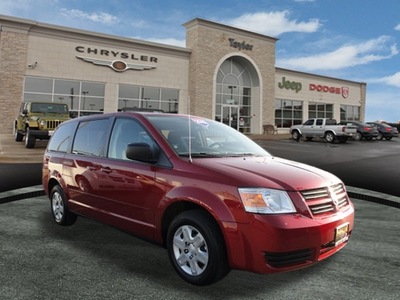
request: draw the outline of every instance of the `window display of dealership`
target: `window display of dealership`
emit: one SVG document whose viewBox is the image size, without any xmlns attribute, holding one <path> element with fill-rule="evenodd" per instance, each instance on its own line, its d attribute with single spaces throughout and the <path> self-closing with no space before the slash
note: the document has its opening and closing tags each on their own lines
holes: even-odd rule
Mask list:
<svg viewBox="0 0 400 300">
<path fill-rule="evenodd" d="M 275 45 L 279 40 L 271 37 L 202 19 L 194 19 L 182 25 L 186 28 L 186 47 L 180 47 L 42 23 L 30 20 L 0 15 L 0 108 L 2 112 L 0 133 L 12 133 L 14 122 L 22 102 L 32 101 L 66 103 L 73 117 L 98 113 L 128 110 L 149 110 L 197 115 L 221 121 L 247 134 L 263 134 L 263 125 L 270 124 L 276 125 L 279 133 L 287 133 L 291 125 L 301 123 L 311 117 L 325 117 L 340 120 L 364 120 L 366 93 L 366 83 L 345 80 L 275 67 Z"/>
</svg>

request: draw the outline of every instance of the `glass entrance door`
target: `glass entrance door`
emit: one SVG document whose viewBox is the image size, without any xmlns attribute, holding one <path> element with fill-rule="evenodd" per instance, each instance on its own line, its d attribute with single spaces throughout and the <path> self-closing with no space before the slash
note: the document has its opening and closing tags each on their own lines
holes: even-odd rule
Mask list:
<svg viewBox="0 0 400 300">
<path fill-rule="evenodd" d="M 238 105 L 222 105 L 222 115 L 221 122 L 236 129 L 237 130 L 239 130 L 239 123 L 240 118 L 239 114 L 240 110 Z"/>
</svg>

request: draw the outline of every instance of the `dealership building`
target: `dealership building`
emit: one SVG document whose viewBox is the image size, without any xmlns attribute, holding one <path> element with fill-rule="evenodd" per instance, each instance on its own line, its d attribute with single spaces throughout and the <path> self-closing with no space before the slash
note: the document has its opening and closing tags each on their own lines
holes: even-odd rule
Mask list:
<svg viewBox="0 0 400 300">
<path fill-rule="evenodd" d="M 340 120 L 364 120 L 366 95 L 366 83 L 345 80 L 275 67 L 275 38 L 198 18 L 183 24 L 186 29 L 186 47 L 179 47 L 42 23 L 30 20 L 0 15 L 0 99 L 1 119 L 0 133 L 12 133 L 14 122 L 22 102 L 39 101 L 67 103 L 74 116 L 129 110 L 161 110 L 165 112 L 191 114 L 214 119 L 230 125 L 247 134 L 263 134 L 263 125 L 270 124 L 276 125 L 279 133 L 287 133 L 291 124 L 298 124 L 312 117 L 325 117 Z"/>
</svg>

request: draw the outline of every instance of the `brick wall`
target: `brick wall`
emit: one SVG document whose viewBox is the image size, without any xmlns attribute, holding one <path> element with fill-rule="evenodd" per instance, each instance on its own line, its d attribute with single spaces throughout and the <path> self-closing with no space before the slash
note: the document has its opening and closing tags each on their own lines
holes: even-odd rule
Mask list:
<svg viewBox="0 0 400 300">
<path fill-rule="evenodd" d="M 26 31 L 8 30 L 4 26 L 0 32 L 0 107 L 2 108 L 0 120 L 0 134 L 12 133 L 13 127 L 13 122 L 16 117 L 20 107 L 22 100 L 23 82 L 26 65 L 26 61 L 28 44 L 28 37 Z"/>
</svg>

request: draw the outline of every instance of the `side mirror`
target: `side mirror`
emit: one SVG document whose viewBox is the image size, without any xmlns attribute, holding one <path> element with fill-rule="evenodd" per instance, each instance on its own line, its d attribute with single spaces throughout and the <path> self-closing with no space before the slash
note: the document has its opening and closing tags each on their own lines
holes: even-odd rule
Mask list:
<svg viewBox="0 0 400 300">
<path fill-rule="evenodd" d="M 156 151 L 154 151 L 150 145 L 146 143 L 130 143 L 132 144 L 128 144 L 126 151 L 126 156 L 128 159 L 140 161 L 150 163 L 156 163 L 157 161 L 157 155 Z"/>
<path fill-rule="evenodd" d="M 27 115 L 28 114 L 28 110 L 27 109 L 23 109 L 22 113 L 23 115 Z"/>
</svg>

